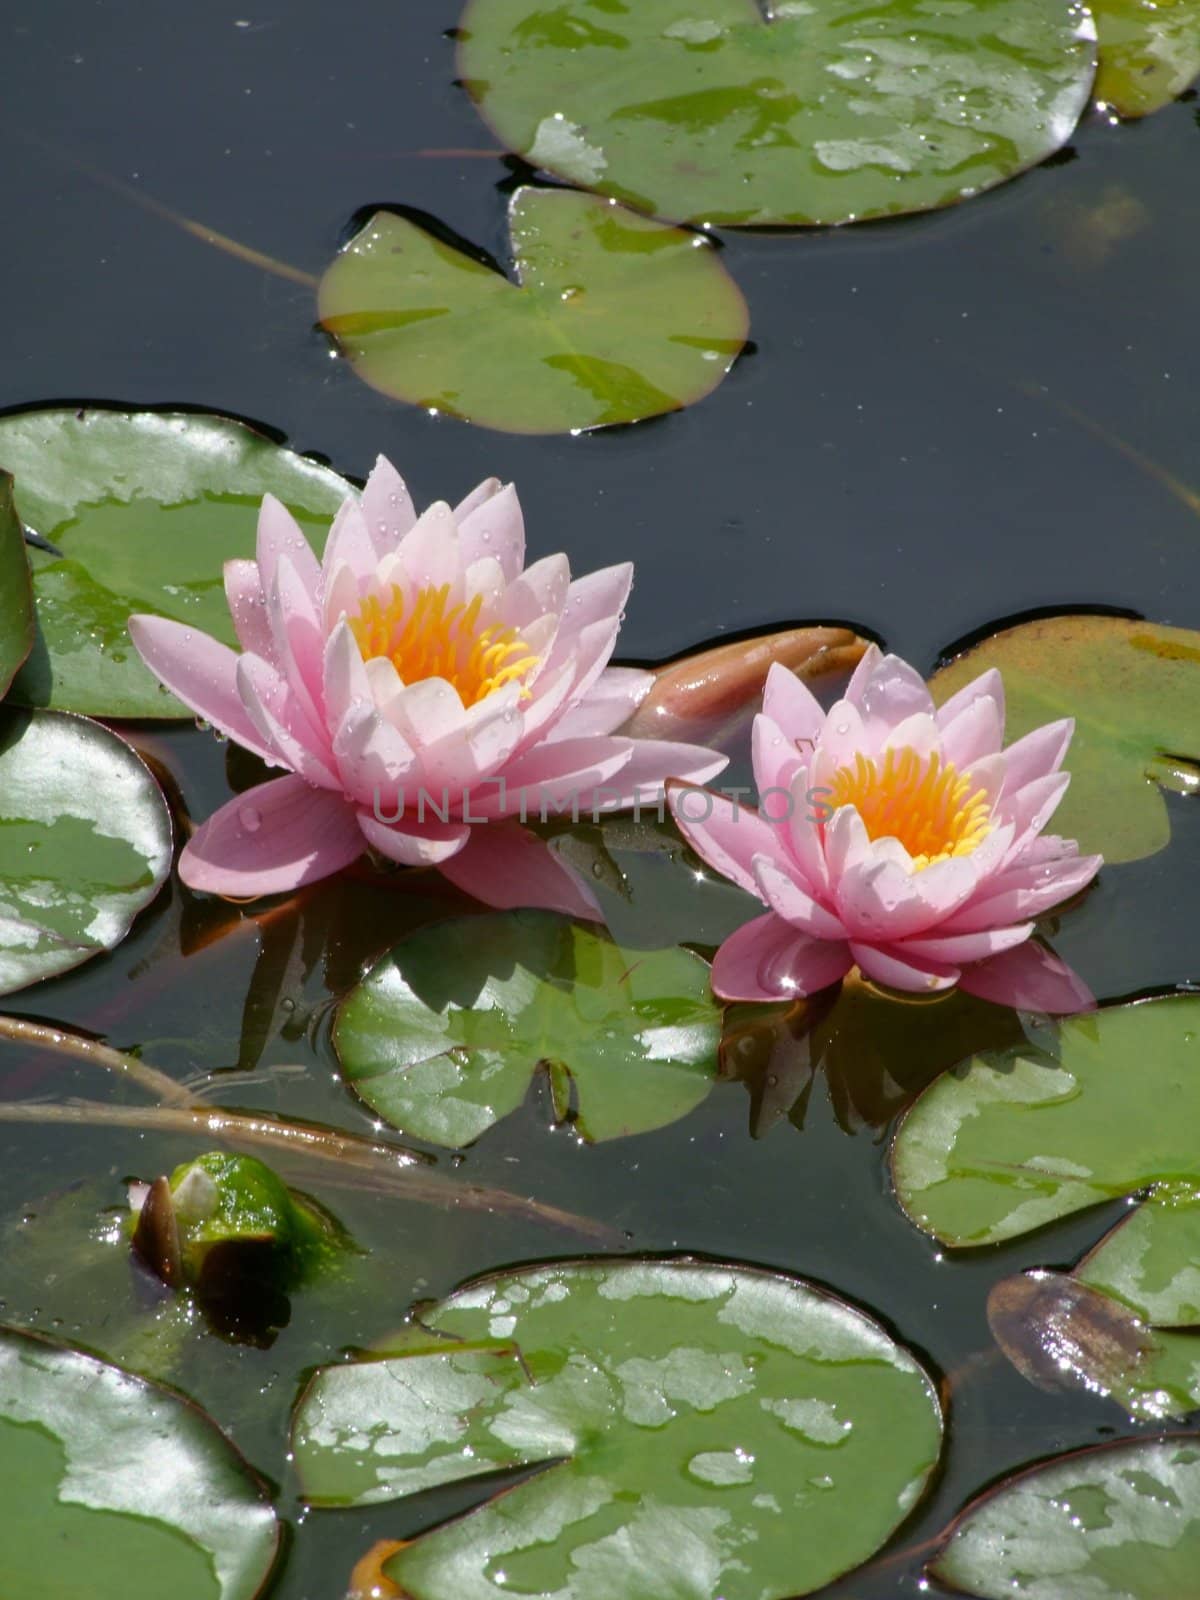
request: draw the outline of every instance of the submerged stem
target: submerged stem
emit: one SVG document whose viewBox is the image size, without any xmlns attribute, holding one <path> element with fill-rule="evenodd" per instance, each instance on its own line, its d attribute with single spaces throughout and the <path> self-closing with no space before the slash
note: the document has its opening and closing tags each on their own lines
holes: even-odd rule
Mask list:
<svg viewBox="0 0 1200 1600">
<path fill-rule="evenodd" d="M 0 1015 L 0 1040 L 8 1040 L 69 1057 L 102 1068 L 142 1087 L 164 1106 L 195 1107 L 199 1102 L 191 1092 L 166 1074 L 133 1056 L 91 1038 L 23 1018 Z"/>
<path fill-rule="evenodd" d="M 65 1103 L 0 1102 L 0 1122 L 51 1123 L 116 1126 L 172 1133 L 202 1133 L 209 1139 L 238 1148 L 268 1148 L 277 1155 L 290 1155 L 324 1165 L 326 1181 L 336 1186 L 391 1192 L 397 1196 L 450 1210 L 463 1209 L 511 1215 L 559 1227 L 610 1244 L 623 1242 L 619 1232 L 596 1220 L 501 1189 L 461 1182 L 425 1168 L 423 1163 L 431 1158 L 398 1147 L 376 1144 L 351 1134 L 313 1125 L 223 1109 L 188 1106 L 125 1107 L 85 1101 Z"/>
</svg>

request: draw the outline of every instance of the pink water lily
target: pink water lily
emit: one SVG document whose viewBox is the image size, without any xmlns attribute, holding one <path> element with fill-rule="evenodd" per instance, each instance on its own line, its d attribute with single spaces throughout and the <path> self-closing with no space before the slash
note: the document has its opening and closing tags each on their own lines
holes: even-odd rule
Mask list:
<svg viewBox="0 0 1200 1600">
<path fill-rule="evenodd" d="M 180 877 L 193 888 L 236 897 L 288 892 L 346 867 L 368 847 L 397 863 L 437 867 L 455 885 L 492 906 L 539 905 L 594 919 L 600 914 L 593 893 L 524 822 L 565 809 L 587 815 L 651 799 L 672 776 L 700 783 L 723 768 L 726 759 L 700 747 L 617 735 L 654 681 L 648 672 L 608 667 L 632 580 L 632 565 L 617 565 L 572 582 L 566 555 L 552 555 L 525 568 L 524 522 L 515 489 L 488 479 L 454 509 L 437 502 L 418 518 L 403 480 L 381 457 L 360 498 L 347 498 L 334 520 L 321 562 L 286 509 L 270 495 L 261 504 L 255 559 L 227 562 L 224 586 L 242 653 L 180 623 L 147 614 L 130 618 L 130 635 L 149 669 L 199 717 L 286 774 L 227 803 L 197 830 L 180 857 Z"/>
<path fill-rule="evenodd" d="M 770 907 L 724 941 L 713 964 L 713 989 L 729 1000 L 776 1000 L 812 994 L 839 980 L 856 964 L 866 977 L 894 989 L 927 994 L 954 986 L 1005 1003 L 1046 1011 L 1074 1011 L 1092 1002 L 1086 987 L 1055 956 L 1030 939 L 1036 918 L 1084 887 L 1100 869 L 1101 856 L 1080 856 L 1075 842 L 1041 833 L 1070 782 L 1061 766 L 1074 730 L 1070 719 L 1045 725 L 1003 749 L 1004 699 L 1000 674 L 988 670 L 937 709 L 918 672 L 901 660 L 870 647 L 840 701 L 826 714 L 803 684 L 785 669 L 771 669 L 753 735 L 753 762 L 762 809 L 755 811 L 709 791 L 670 786 L 670 805 L 680 829 L 707 863 Z"/>
</svg>

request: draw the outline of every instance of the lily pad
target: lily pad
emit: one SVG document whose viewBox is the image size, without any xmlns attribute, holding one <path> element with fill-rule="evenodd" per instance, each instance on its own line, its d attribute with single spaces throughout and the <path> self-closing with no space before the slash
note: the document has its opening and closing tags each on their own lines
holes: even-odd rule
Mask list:
<svg viewBox="0 0 1200 1600">
<path fill-rule="evenodd" d="M 417 931 L 379 961 L 339 1007 L 333 1040 L 348 1082 L 376 1113 L 404 1132 L 450 1147 L 466 1145 L 523 1102 L 535 1070 L 547 1072 L 556 1116 L 566 1118 L 576 1097 L 575 1127 L 587 1140 L 606 1140 L 667 1125 L 686 1115 L 706 1098 L 716 1077 L 722 1013 L 710 994 L 708 963 L 686 949 L 628 950 L 595 929 L 553 914 L 521 911 L 459 919 Z"/>
<path fill-rule="evenodd" d="M 1026 1045 L 977 1055 L 961 1070 L 943 1075 L 919 1098 L 899 1127 L 892 1149 L 893 1178 L 900 1204 L 919 1226 L 949 1246 L 977 1246 L 1016 1237 L 1095 1204 L 1153 1189 L 1200 1189 L 1200 1146 L 1194 1131 L 1200 1124 L 1200 996 L 1170 996 L 1107 1008 L 1057 1024 L 1041 1051 Z"/>
<path fill-rule="evenodd" d="M 1146 1321 L 1162 1327 L 1200 1327 L 1200 1191 L 1167 1189 L 1132 1212 L 1079 1265 L 1074 1275 L 1080 1280 L 1120 1300 Z"/>
<path fill-rule="evenodd" d="M 306 1498 L 321 1506 L 368 1505 L 443 1484 L 520 1468 L 543 1468 L 470 1513 L 418 1537 L 382 1565 L 408 1600 L 536 1594 L 544 1600 L 660 1600 L 667 1594 L 689 1600 L 763 1600 L 809 1593 L 873 1555 L 920 1497 L 939 1454 L 942 1421 L 934 1389 L 918 1362 L 863 1313 L 801 1281 L 746 1268 L 677 1261 L 629 1259 L 532 1267 L 477 1280 L 431 1309 L 384 1358 L 322 1369 L 300 1402 L 294 1429 L 295 1459 Z"/>
<path fill-rule="evenodd" d="M 660 216 L 730 225 L 828 224 L 946 206 L 1000 183 L 1058 151 L 1070 137 L 1088 101 L 1095 65 L 1094 26 L 1086 9 L 1064 0 L 808 0 L 778 0 L 769 10 L 748 0 L 471 0 L 460 29 L 460 72 L 471 95 L 502 142 L 535 166 Z"/>
<path fill-rule="evenodd" d="M 364 382 L 394 398 L 506 432 L 533 434 L 573 432 L 660 415 L 696 402 L 718 387 L 741 350 L 749 327 L 745 302 L 710 240 L 659 224 L 586 194 L 524 187 L 514 192 L 509 211 L 515 281 L 401 216 L 379 211 L 328 268 L 319 290 L 320 320 Z"/>
<path fill-rule="evenodd" d="M 28 655 L 34 639 L 34 616 L 31 583 L 22 525 L 14 507 L 11 477 L 0 472 L 0 699 L 6 694 L 15 674 Z"/>
<path fill-rule="evenodd" d="M 1200 73 L 1200 0 L 1089 0 L 1096 21 L 1100 50 L 1095 92 L 1097 101 L 1124 117 L 1135 118 L 1155 112 L 1177 99 Z"/>
<path fill-rule="evenodd" d="M 351 488 L 332 470 L 295 454 L 242 422 L 214 415 L 49 408 L 0 417 L 0 465 L 15 476 L 18 510 L 26 523 L 61 552 L 61 557 L 30 548 L 38 631 L 32 654 L 13 683 L 14 702 L 108 717 L 192 718 L 193 713 L 161 687 L 134 651 L 125 626 L 131 612 L 160 613 L 236 645 L 223 588 L 223 561 L 253 556 L 258 504 L 268 491 L 288 505 L 319 549 L 334 513 Z"/>
<path fill-rule="evenodd" d="M 96 1600 L 249 1600 L 260 1592 L 274 1564 L 279 1541 L 278 1524 L 261 1485 L 235 1451 L 202 1413 L 173 1395 L 94 1358 L 11 1329 L 0 1329 L 0 1501 L 5 1535 L 0 1542 L 0 1591 L 6 1595 L 84 1594 Z"/>
<path fill-rule="evenodd" d="M 930 1570 L 935 1578 L 981 1600 L 1062 1600 L 1069 1595 L 1095 1600 L 1193 1600 L 1200 1568 L 1200 1440 L 1186 1435 L 1121 1442 L 1060 1456 L 1002 1483 L 967 1508 Z"/>
<path fill-rule="evenodd" d="M 167 806 L 152 775 L 132 749 L 112 732 L 86 719 L 52 712 L 30 712 L 0 709 L 0 995 L 67 970 L 120 942 L 136 914 L 154 898 L 168 875 L 173 831 Z"/>
<path fill-rule="evenodd" d="M 1028 622 L 995 634 L 934 675 L 929 688 L 940 704 L 989 666 L 1003 674 L 1008 707 L 1007 734 L 1013 741 L 1042 723 L 1073 716 L 1077 728 L 1065 763 L 1072 783 L 1054 819 L 1054 831 L 1078 839 L 1083 852 L 1101 852 L 1110 863 L 1140 859 L 1165 847 L 1170 839 L 1169 817 L 1159 786 L 1187 790 L 1200 783 L 1195 764 L 1200 758 L 1200 633 L 1108 616 L 1069 615 Z"/>
</svg>

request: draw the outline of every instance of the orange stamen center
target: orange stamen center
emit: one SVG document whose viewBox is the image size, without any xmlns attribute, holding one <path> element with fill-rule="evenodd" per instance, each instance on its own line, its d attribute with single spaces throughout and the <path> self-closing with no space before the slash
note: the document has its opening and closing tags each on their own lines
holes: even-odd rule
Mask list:
<svg viewBox="0 0 1200 1600">
<path fill-rule="evenodd" d="M 365 661 L 383 656 L 391 660 L 405 685 L 438 676 L 452 684 L 468 708 L 498 688 L 523 677 L 539 660 L 515 628 L 498 624 L 480 628 L 481 594 L 468 604 L 449 606 L 450 585 L 418 588 L 407 611 L 402 591 L 394 585 L 387 600 L 371 594 L 362 603 L 357 616 L 347 619 Z"/>
<path fill-rule="evenodd" d="M 911 748 L 889 749 L 880 762 L 858 753 L 853 766 L 838 767 L 831 781 L 833 799 L 824 803 L 832 808 L 855 805 L 871 839 L 895 837 L 911 855 L 916 871 L 940 861 L 971 854 L 992 830 L 991 807 L 984 789 L 971 790 L 970 780 L 934 753 L 924 758 Z"/>
</svg>

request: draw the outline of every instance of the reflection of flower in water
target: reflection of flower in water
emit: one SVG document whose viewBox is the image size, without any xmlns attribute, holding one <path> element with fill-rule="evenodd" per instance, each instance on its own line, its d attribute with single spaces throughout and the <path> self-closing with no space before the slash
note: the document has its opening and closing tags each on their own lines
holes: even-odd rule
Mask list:
<svg viewBox="0 0 1200 1600">
<path fill-rule="evenodd" d="M 370 848 L 399 864 L 436 866 L 455 885 L 493 906 L 540 905 L 595 919 L 599 914 L 592 891 L 523 823 L 550 808 L 608 812 L 655 798 L 669 776 L 701 781 L 720 772 L 726 760 L 696 746 L 615 735 L 653 685 L 651 673 L 610 667 L 633 567 L 618 565 L 572 582 L 566 556 L 552 555 L 526 568 L 523 518 L 514 489 L 489 479 L 455 509 L 438 502 L 418 518 L 402 480 L 382 457 L 361 495 L 342 504 L 320 563 L 284 506 L 267 495 L 259 518 L 257 560 L 227 562 L 224 581 L 242 654 L 177 622 L 147 615 L 130 619 L 133 642 L 159 679 L 211 726 L 288 773 L 222 806 L 192 837 L 180 858 L 180 875 L 190 887 L 236 897 L 288 892 L 336 872 Z"/>
<path fill-rule="evenodd" d="M 842 699 L 826 714 L 803 684 L 785 671 L 772 669 L 754 730 L 753 759 L 761 809 L 753 812 L 722 796 L 676 786 L 670 796 L 674 817 L 691 844 L 710 865 L 771 908 L 724 941 L 713 964 L 713 986 L 724 999 L 776 1001 L 813 995 L 858 967 L 864 976 L 892 989 L 927 995 L 956 986 L 987 999 L 1031 1010 L 1068 1013 L 1094 1003 L 1084 984 L 1056 957 L 1030 938 L 1037 918 L 1083 889 L 1098 872 L 1101 857 L 1080 857 L 1075 842 L 1042 833 L 1070 780 L 1060 769 L 1074 728 L 1068 719 L 1035 730 L 1005 750 L 1003 684 L 996 670 L 986 672 L 937 709 L 915 669 L 872 646 L 860 662 Z"/>
</svg>

